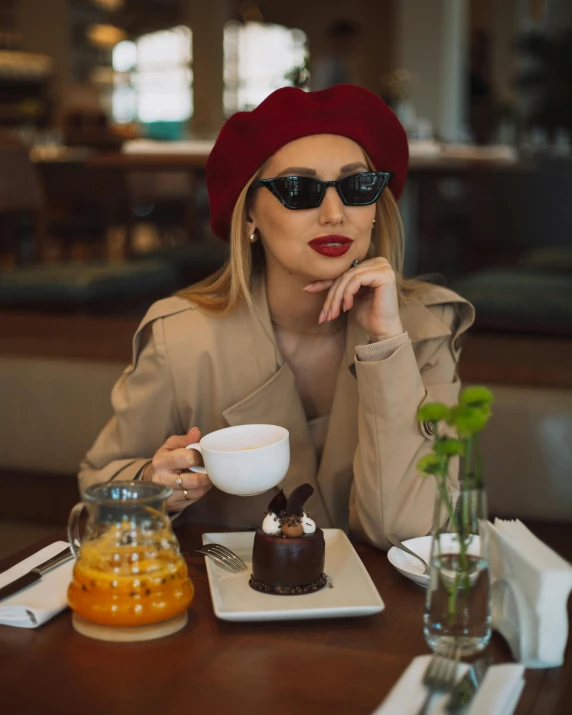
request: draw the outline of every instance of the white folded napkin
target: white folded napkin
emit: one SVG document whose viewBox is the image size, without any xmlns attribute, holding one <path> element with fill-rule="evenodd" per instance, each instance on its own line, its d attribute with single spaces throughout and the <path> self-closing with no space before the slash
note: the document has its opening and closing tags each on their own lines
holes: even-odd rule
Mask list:
<svg viewBox="0 0 572 715">
<path fill-rule="evenodd" d="M 465 715 L 512 715 L 524 686 L 524 666 L 517 664 L 504 664 L 490 667 Z M 428 692 L 421 682 L 432 656 L 416 656 L 383 702 L 372 715 L 416 715 L 422 707 Z M 449 694 L 436 694 L 432 699 L 428 715 L 443 715 Z M 469 666 L 461 663 L 458 668 L 458 678 L 463 677 Z"/>
<path fill-rule="evenodd" d="M 50 619 L 67 607 L 67 589 L 71 580 L 74 560 L 72 559 L 47 572 L 39 581 L 0 601 L 0 624 L 26 628 L 36 628 Z M 24 575 L 32 569 L 51 558 L 60 552 L 67 546 L 67 542 L 58 541 L 42 549 L 33 555 L 0 574 L 0 587 L 6 586 L 17 578 Z"/>
<path fill-rule="evenodd" d="M 503 635 L 509 644 L 515 659 L 530 668 L 558 667 L 562 664 L 568 636 L 567 600 L 572 588 L 572 566 L 535 536 L 519 521 L 505 521 L 496 519 L 494 525 L 488 522 L 490 557 L 490 571 L 492 583 L 492 626 Z"/>
</svg>

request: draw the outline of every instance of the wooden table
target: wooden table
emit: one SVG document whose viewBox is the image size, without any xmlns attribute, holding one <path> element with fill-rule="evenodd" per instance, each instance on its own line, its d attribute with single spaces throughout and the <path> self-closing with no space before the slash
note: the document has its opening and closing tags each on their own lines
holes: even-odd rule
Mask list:
<svg viewBox="0 0 572 715">
<path fill-rule="evenodd" d="M 372 617 L 265 623 L 230 623 L 214 618 L 203 557 L 191 552 L 186 556 L 196 593 L 184 631 L 164 639 L 136 644 L 112 644 L 88 639 L 73 631 L 69 610 L 36 630 L 0 627 L 0 711 L 5 715 L 18 713 L 136 715 L 224 714 L 287 715 L 370 715 L 388 693 L 415 655 L 429 652 L 423 638 L 421 624 L 425 592 L 393 569 L 382 553 L 362 544 L 355 546 L 385 602 L 385 611 Z M 563 668 L 526 672 L 526 686 L 516 711 L 517 715 L 544 715 L 572 713 L 572 642 L 570 638 Z M 530 524 L 537 534 L 568 558 L 572 557 L 572 525 Z M 177 532 L 184 553 L 200 542 L 201 529 L 185 527 Z M 511 660 L 509 650 L 500 636 L 494 634 L 488 650 L 496 662 Z M 43 542 L 0 564 L 1 571 L 42 546 Z"/>
</svg>

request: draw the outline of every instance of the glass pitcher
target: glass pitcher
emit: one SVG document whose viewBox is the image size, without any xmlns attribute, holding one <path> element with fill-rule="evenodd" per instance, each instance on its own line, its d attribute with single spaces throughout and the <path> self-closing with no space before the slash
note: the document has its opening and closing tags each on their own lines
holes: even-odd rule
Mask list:
<svg viewBox="0 0 572 715">
<path fill-rule="evenodd" d="M 152 482 L 118 482 L 95 484 L 84 491 L 84 500 L 73 507 L 68 520 L 68 539 L 76 560 L 73 571 L 73 578 L 68 589 L 68 602 L 73 612 L 73 626 L 85 635 L 108 640 L 130 640 L 130 632 L 136 640 L 157 637 L 175 632 L 186 625 L 188 607 L 194 597 L 194 587 L 188 576 L 186 564 L 166 513 L 166 500 L 173 493 L 171 488 Z M 84 535 L 80 539 L 78 525 L 84 506 L 89 511 Z M 122 629 L 120 638 L 117 629 Z"/>
</svg>

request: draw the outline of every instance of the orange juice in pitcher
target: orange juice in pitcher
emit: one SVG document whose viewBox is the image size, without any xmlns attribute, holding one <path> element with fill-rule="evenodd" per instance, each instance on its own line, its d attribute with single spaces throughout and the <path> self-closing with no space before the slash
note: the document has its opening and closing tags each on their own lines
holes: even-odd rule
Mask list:
<svg viewBox="0 0 572 715">
<path fill-rule="evenodd" d="M 171 492 L 170 488 L 152 483 L 130 482 L 96 484 L 85 491 L 84 500 L 71 511 L 68 529 L 70 544 L 77 556 L 68 593 L 68 601 L 73 613 L 74 628 L 85 635 L 106 640 L 145 640 L 176 632 L 187 623 L 187 608 L 193 599 L 194 589 L 169 520 L 165 513 L 166 500 Z M 79 540 L 77 527 L 80 512 L 87 505 L 89 517 L 78 555 L 75 543 Z"/>
</svg>

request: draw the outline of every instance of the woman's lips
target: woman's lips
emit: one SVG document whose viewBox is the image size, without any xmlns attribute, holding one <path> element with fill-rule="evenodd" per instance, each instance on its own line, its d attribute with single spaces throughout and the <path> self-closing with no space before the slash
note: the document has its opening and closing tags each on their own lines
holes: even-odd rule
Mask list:
<svg viewBox="0 0 572 715">
<path fill-rule="evenodd" d="M 309 246 L 315 251 L 321 255 L 329 257 L 338 257 L 343 255 L 348 252 L 351 247 L 353 240 L 346 236 L 338 235 L 330 235 L 316 238 L 309 242 Z"/>
</svg>

